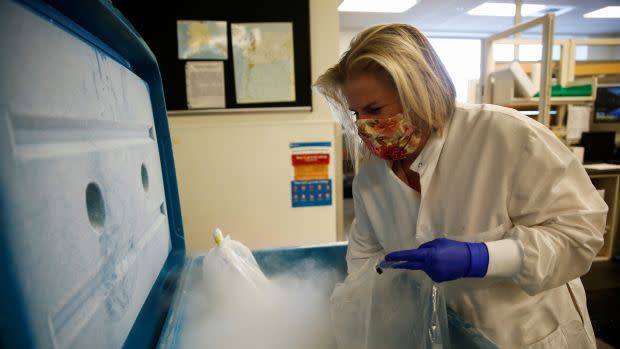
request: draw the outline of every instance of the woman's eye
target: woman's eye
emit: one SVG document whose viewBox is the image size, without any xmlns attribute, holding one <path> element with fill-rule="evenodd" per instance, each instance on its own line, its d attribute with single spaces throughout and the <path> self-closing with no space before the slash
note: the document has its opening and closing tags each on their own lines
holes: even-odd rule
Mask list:
<svg viewBox="0 0 620 349">
<path fill-rule="evenodd" d="M 369 114 L 373 115 L 377 115 L 381 113 L 382 107 L 372 107 L 368 109 Z"/>
</svg>

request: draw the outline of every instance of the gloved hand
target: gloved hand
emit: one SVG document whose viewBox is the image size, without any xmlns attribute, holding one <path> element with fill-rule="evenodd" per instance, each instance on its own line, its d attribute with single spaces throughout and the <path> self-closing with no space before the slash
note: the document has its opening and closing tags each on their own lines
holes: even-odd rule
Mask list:
<svg viewBox="0 0 620 349">
<path fill-rule="evenodd" d="M 488 249 L 484 243 L 473 243 L 461 242 L 443 238 L 439 238 L 423 244 L 416 249 L 398 251 L 390 253 L 385 256 L 385 261 L 391 262 L 398 261 L 404 262 L 392 267 L 396 269 L 400 269 L 423 270 L 430 278 L 436 282 L 440 282 L 453 280 L 464 277 L 484 277 L 487 272 L 489 261 Z"/>
</svg>

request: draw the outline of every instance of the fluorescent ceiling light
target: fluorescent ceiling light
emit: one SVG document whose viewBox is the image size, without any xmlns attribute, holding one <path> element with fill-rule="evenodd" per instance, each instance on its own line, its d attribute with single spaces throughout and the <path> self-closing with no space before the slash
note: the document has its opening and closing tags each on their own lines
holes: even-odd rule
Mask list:
<svg viewBox="0 0 620 349">
<path fill-rule="evenodd" d="M 481 16 L 501 16 L 514 17 L 516 10 L 516 5 L 511 3 L 502 3 L 486 2 L 466 12 L 470 15 Z M 536 13 L 545 9 L 547 5 L 527 4 L 522 4 L 521 9 L 521 16 L 526 17 L 530 16 Z"/>
<path fill-rule="evenodd" d="M 582 17 L 586 18 L 620 18 L 620 6 L 608 6 L 603 8 L 587 13 Z"/>
<path fill-rule="evenodd" d="M 420 0 L 344 0 L 337 9 L 341 12 L 372 12 L 379 13 L 377 12 L 392 13 L 401 13 L 406 11 L 415 5 Z"/>
</svg>

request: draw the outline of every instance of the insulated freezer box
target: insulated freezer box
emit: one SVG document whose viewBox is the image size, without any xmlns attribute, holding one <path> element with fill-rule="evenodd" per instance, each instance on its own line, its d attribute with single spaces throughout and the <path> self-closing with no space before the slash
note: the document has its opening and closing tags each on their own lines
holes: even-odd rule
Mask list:
<svg viewBox="0 0 620 349">
<path fill-rule="evenodd" d="M 135 29 L 109 1 L 29 0 L 0 0 L 0 348 L 170 348 L 182 346 L 184 303 L 183 292 L 199 274 L 202 257 L 186 255 L 175 171 L 161 79 L 155 57 Z M 286 265 L 310 260 L 345 275 L 345 244 L 330 246 L 290 248 L 255 251 L 256 258 L 267 274 L 276 273 Z M 451 341 L 459 348 L 495 348 L 492 344 L 459 319 L 456 314 L 448 312 Z"/>
</svg>

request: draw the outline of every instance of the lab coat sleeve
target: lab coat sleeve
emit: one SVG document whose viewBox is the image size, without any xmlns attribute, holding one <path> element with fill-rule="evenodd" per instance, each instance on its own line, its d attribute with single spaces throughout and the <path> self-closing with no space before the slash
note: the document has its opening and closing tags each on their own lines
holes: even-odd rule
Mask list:
<svg viewBox="0 0 620 349">
<path fill-rule="evenodd" d="M 348 246 L 346 258 L 347 262 L 348 274 L 351 275 L 361 268 L 368 259 L 373 258 L 381 254 L 383 250 L 375 235 L 375 233 L 370 222 L 363 202 L 360 194 L 357 189 L 357 177 L 353 183 L 353 193 L 355 217 L 352 223 L 349 233 Z"/>
<path fill-rule="evenodd" d="M 527 293 L 532 295 L 545 290 L 557 287 L 584 274 L 588 271 L 595 256 L 602 246 L 607 210 L 607 206 L 594 187 L 583 167 L 569 150 L 549 131 L 541 126 L 530 129 L 523 151 L 513 172 L 513 184 L 508 206 L 509 214 L 514 225 L 507 234 L 507 238 L 515 239 L 522 250 L 522 266 L 513 278 Z"/>
<path fill-rule="evenodd" d="M 516 240 L 510 239 L 501 239 L 501 240 L 486 242 L 489 258 L 489 262 L 486 277 L 512 277 L 521 269 L 523 257 L 520 244 Z"/>
</svg>

